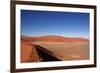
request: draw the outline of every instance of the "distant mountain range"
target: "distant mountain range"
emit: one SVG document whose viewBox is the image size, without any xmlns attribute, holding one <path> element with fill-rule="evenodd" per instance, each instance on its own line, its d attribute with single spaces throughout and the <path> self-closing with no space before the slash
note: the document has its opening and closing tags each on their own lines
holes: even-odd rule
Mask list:
<svg viewBox="0 0 100 73">
<path fill-rule="evenodd" d="M 52 42 L 85 42 L 90 41 L 88 39 L 84 38 L 76 38 L 66 37 L 53 35 L 46 35 L 48 36 L 44 36 L 34 37 L 35 36 L 31 37 L 25 36 L 21 36 L 21 40 L 26 41 L 33 41 L 31 42 L 35 41 L 39 41 Z"/>
</svg>

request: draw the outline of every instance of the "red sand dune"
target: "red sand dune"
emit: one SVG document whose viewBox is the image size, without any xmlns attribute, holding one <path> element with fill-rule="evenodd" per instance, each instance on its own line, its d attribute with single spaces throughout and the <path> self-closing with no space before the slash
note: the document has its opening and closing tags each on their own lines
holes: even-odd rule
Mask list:
<svg viewBox="0 0 100 73">
<path fill-rule="evenodd" d="M 65 45 L 61 47 L 65 47 L 65 48 L 67 48 L 62 50 L 58 48 L 60 47 L 62 46 L 60 45 L 56 45 L 54 44 L 53 46 L 53 43 L 51 45 L 51 46 L 48 44 L 43 44 L 45 43 L 39 44 L 48 48 L 53 48 L 51 49 L 49 50 L 54 51 L 55 51 L 60 58 L 61 55 L 65 57 L 62 59 L 70 59 L 68 60 L 73 59 L 77 59 L 77 56 L 78 58 L 81 54 L 82 49 L 84 51 L 86 52 L 83 52 L 87 54 L 86 55 L 82 54 L 83 55 L 87 57 L 88 59 L 88 44 L 85 45 L 86 46 L 84 50 L 84 47 L 80 47 L 83 46 L 83 45 L 80 45 L 81 41 L 83 44 L 86 43 L 88 43 L 89 40 L 84 38 L 72 38 L 68 37 L 58 36 L 48 35 L 50 36 L 44 36 L 36 37 L 32 37 L 22 36 L 21 39 L 21 62 L 38 62 L 42 61 L 42 59 L 39 55 L 35 47 L 33 46 L 36 45 L 32 43 L 34 42 L 38 42 L 36 41 L 42 42 L 40 41 L 49 42 L 64 42 L 66 45 L 66 47 Z M 79 42 L 79 47 L 76 46 L 76 49 L 75 46 L 74 45 L 74 48 L 72 48 L 74 44 L 74 43 L 78 42 L 77 45 Z M 71 52 L 74 54 L 76 53 L 77 54 L 78 51 L 80 53 L 76 56 L 77 55 L 74 55 L 68 53 Z M 68 49 L 68 46 L 70 47 L 73 49 L 70 49 Z M 70 58 L 67 56 L 72 56 Z M 62 54 L 61 51 L 64 51 Z M 80 59 L 84 59 L 86 58 L 82 58 Z M 55 46 L 56 47 L 52 47 L 54 46 L 55 45 Z M 69 42 L 69 45 L 68 44 Z"/>
<path fill-rule="evenodd" d="M 40 41 L 53 42 L 87 42 L 89 40 L 85 38 L 73 38 L 60 36 L 48 35 L 50 36 L 46 36 L 34 37 L 30 37 L 22 36 L 22 40 L 31 41 Z"/>
<path fill-rule="evenodd" d="M 21 43 L 21 61 L 22 63 L 27 62 L 38 62 L 42 60 L 41 58 L 40 60 L 40 58 L 35 47 L 32 45 L 30 45 L 30 42 L 27 42 L 22 40 Z"/>
</svg>

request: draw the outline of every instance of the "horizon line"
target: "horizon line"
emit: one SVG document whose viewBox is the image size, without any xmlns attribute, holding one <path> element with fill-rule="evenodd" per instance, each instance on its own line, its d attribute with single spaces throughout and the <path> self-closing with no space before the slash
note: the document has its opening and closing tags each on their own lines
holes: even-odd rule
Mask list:
<svg viewBox="0 0 100 73">
<path fill-rule="evenodd" d="M 28 35 L 30 36 L 26 35 L 22 35 L 20 36 L 29 37 L 40 37 L 51 36 L 55 36 L 67 38 L 80 38 L 89 39 L 89 37 L 79 37 L 77 36 L 78 37 L 74 36 L 76 37 L 72 36 L 68 36 L 58 35 L 38 35 L 40 36 L 34 35 L 32 36 Z"/>
</svg>

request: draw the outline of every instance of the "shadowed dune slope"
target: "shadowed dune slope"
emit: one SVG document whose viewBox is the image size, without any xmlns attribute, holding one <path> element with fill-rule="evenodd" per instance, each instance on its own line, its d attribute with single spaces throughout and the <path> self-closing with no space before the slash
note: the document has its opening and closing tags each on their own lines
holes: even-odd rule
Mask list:
<svg viewBox="0 0 100 73">
<path fill-rule="evenodd" d="M 80 60 L 89 59 L 89 40 L 85 38 L 74 38 L 59 36 L 51 35 L 47 35 L 49 36 L 44 36 L 32 37 L 22 36 L 21 39 L 21 61 L 22 63 L 27 62 L 38 62 L 43 61 L 41 56 L 39 54 L 37 50 L 34 45 L 39 45 L 46 48 L 48 50 L 52 52 L 54 53 L 52 54 L 56 54 L 54 55 L 62 60 Z"/>
</svg>

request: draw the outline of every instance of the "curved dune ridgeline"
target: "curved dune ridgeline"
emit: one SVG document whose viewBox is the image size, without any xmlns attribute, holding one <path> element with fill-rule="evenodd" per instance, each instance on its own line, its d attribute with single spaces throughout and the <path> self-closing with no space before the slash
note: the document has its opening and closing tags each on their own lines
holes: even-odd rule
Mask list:
<svg viewBox="0 0 100 73">
<path fill-rule="evenodd" d="M 28 42 L 22 41 L 21 42 L 21 62 L 24 62 L 22 63 L 27 62 L 38 62 L 42 61 L 42 58 L 40 58 L 37 51 L 35 47 Z"/>
<path fill-rule="evenodd" d="M 89 59 L 89 40 L 85 38 L 74 38 L 66 37 L 58 36 L 51 35 L 47 36 L 43 36 L 33 37 L 22 36 L 21 39 L 21 61 L 22 63 L 29 62 L 41 62 L 45 61 L 42 59 L 48 58 L 46 57 L 39 53 L 40 52 L 36 49 L 35 45 L 38 45 L 45 48 L 46 49 L 41 48 L 42 52 L 43 51 L 47 50 L 53 52 L 50 54 L 52 54 L 57 58 L 61 60 L 84 60 Z M 45 59 L 48 60 L 50 59 Z"/>
</svg>

